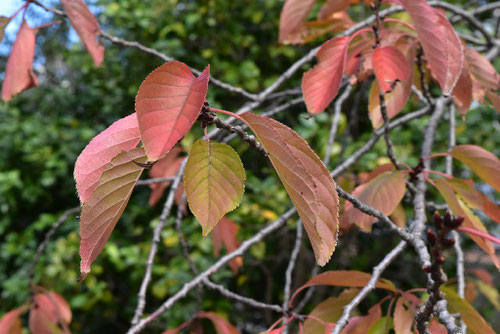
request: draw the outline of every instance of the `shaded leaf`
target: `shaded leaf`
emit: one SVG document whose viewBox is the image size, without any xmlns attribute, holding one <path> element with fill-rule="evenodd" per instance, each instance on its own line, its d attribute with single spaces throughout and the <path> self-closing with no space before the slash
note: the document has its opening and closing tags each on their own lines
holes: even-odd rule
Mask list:
<svg viewBox="0 0 500 334">
<path fill-rule="evenodd" d="M 106 129 L 93 138 L 78 157 L 75 164 L 74 175 L 78 195 L 81 203 L 88 201 L 108 163 L 121 151 L 127 151 L 137 146 L 140 141 L 140 134 L 136 114 L 134 113 L 115 122 Z"/>
<path fill-rule="evenodd" d="M 464 220 L 462 224 L 463 227 L 467 227 L 487 233 L 487 230 L 477 216 L 460 200 L 456 196 L 452 188 L 448 185 L 447 180 L 443 179 L 435 179 L 435 185 L 443 197 L 455 216 L 463 216 Z M 500 269 L 500 264 L 496 256 L 494 247 L 491 241 L 477 236 L 473 234 L 468 234 L 475 243 L 485 251 L 489 255 L 496 266 Z"/>
<path fill-rule="evenodd" d="M 432 320 L 429 325 L 429 327 L 428 329 L 431 334 L 448 334 L 446 327 L 445 327 L 436 320 Z"/>
<path fill-rule="evenodd" d="M 385 334 L 390 333 L 391 329 L 393 329 L 393 320 L 391 317 L 387 316 L 386 317 L 382 317 L 374 324 L 372 326 L 368 332 L 368 334 Z"/>
<path fill-rule="evenodd" d="M 472 329 L 475 333 L 488 334 L 494 334 L 493 330 L 490 326 L 478 312 L 465 300 L 460 297 L 452 287 L 446 286 L 441 286 L 441 291 L 445 293 L 450 313 L 460 313 L 462 319 L 470 329 Z"/>
<path fill-rule="evenodd" d="M 225 319 L 221 316 L 215 313 L 211 312 L 199 312 L 198 315 L 199 318 L 205 318 L 210 320 L 213 324 L 216 330 L 216 334 L 237 334 L 241 333 L 237 330 L 237 328 L 232 325 Z"/>
<path fill-rule="evenodd" d="M 390 215 L 401 201 L 404 195 L 406 187 L 405 180 L 405 175 L 401 171 L 383 172 L 368 182 L 362 184 L 355 189 L 352 194 L 357 197 L 360 201 L 380 211 L 386 215 Z M 351 202 L 346 202 L 343 214 L 342 212 L 341 220 L 345 220 L 349 223 L 358 225 L 360 229 L 366 232 L 370 232 L 372 223 L 376 221 L 377 219 L 362 212 L 354 207 Z"/>
<path fill-rule="evenodd" d="M 299 32 L 305 23 L 308 15 L 311 9 L 315 2 L 315 0 L 286 0 L 281 12 L 280 17 L 279 42 L 282 43 L 294 43 L 297 39 L 297 32 Z"/>
<path fill-rule="evenodd" d="M 449 153 L 456 159 L 467 165 L 473 172 L 487 183 L 493 187 L 496 191 L 500 192 L 500 160 L 492 153 L 479 146 L 473 145 L 456 145 Z"/>
<path fill-rule="evenodd" d="M 494 90 L 500 88 L 500 76 L 497 72 L 493 65 L 489 61 L 489 60 L 474 50 L 469 48 L 465 48 L 465 54 L 469 71 L 473 78 L 483 87 L 487 89 Z"/>
<path fill-rule="evenodd" d="M 20 316 L 27 310 L 28 306 L 22 306 L 22 307 L 12 310 L 3 315 L 3 316 L 0 320 L 0 334 L 22 334 L 22 329 Z"/>
<path fill-rule="evenodd" d="M 358 293 L 359 289 L 346 289 L 337 297 L 330 297 L 316 306 L 309 314 L 314 317 L 307 318 L 303 324 L 304 333 L 317 334 L 324 334 L 327 328 L 324 324 L 316 320 L 316 318 L 320 319 L 327 323 L 335 323 L 341 316 L 343 311 L 343 307 L 349 303 Z"/>
<path fill-rule="evenodd" d="M 401 297 L 397 300 L 394 312 L 394 326 L 395 334 L 411 334 L 413 330 L 411 330 L 414 317 L 413 313 L 407 304 L 406 300 Z"/>
<path fill-rule="evenodd" d="M 293 130 L 275 120 L 250 113 L 245 113 L 240 116 L 246 121 L 264 147 L 279 177 L 297 210 L 302 220 L 315 254 L 316 260 L 319 265 L 325 265 L 329 260 L 335 248 L 337 240 L 339 223 L 338 218 L 339 202 L 334 182 L 327 169 L 317 155 L 301 137 Z"/>
<path fill-rule="evenodd" d="M 324 43 L 316 55 L 318 62 L 313 68 L 304 73 L 302 80 L 302 89 L 305 101 L 308 111 L 313 114 L 321 113 L 331 102 L 337 94 L 339 89 L 346 61 L 348 48 L 350 42 L 356 35 L 370 30 L 362 29 L 352 35 L 334 38 Z"/>
<path fill-rule="evenodd" d="M 95 65 L 98 66 L 102 63 L 104 56 L 104 46 L 97 40 L 101 32 L 99 24 L 95 16 L 90 11 L 83 0 L 61 0 L 65 12 L 71 24 L 93 58 Z"/>
<path fill-rule="evenodd" d="M 196 78 L 191 72 L 188 66 L 178 61 L 171 61 L 157 68 L 150 74 L 146 78 L 141 85 L 137 94 L 135 107 L 137 114 L 141 136 L 149 161 L 155 161 L 162 157 L 183 137 L 187 134 L 199 115 L 207 93 L 209 76 L 209 66 Z"/>
<path fill-rule="evenodd" d="M 135 162 L 142 163 L 146 163 L 146 156 L 143 148 L 137 148 L 120 153 L 110 161 L 101 177 L 95 190 L 88 201 L 83 204 L 80 221 L 80 237 L 81 275 L 80 280 L 83 280 L 90 271 L 90 267 L 92 263 L 98 256 L 103 249 L 112 232 L 123 212 L 131 195 L 133 189 L 144 168 L 139 166 Z"/>
<path fill-rule="evenodd" d="M 464 118 L 469 108 L 472 101 L 472 83 L 469 72 L 466 66 L 464 66 L 460 76 L 455 87 L 452 92 L 452 97 L 455 104 L 462 118 Z"/>
<path fill-rule="evenodd" d="M 45 293 L 39 293 L 34 296 L 30 311 L 29 320 L 29 327 L 32 334 L 37 334 L 69 333 L 68 325 L 71 321 L 71 310 L 68 304 L 63 297 L 52 291 Z"/>
<path fill-rule="evenodd" d="M 385 93 L 393 90 L 394 84 L 398 81 L 402 81 L 407 79 L 410 73 L 409 65 L 404 54 L 396 48 L 392 46 L 385 46 L 383 47 L 379 47 L 374 50 L 372 61 L 373 67 L 380 89 Z"/>
<path fill-rule="evenodd" d="M 238 231 L 238 227 L 233 221 L 228 218 L 224 216 L 212 231 L 211 235 L 213 242 L 213 251 L 215 256 L 219 256 L 222 246 L 224 245 L 229 253 L 235 250 L 239 247 L 240 243 L 237 236 Z M 243 263 L 243 258 L 240 256 L 233 259 L 229 262 L 230 267 L 235 274 L 236 274 Z"/>
<path fill-rule="evenodd" d="M 200 139 L 193 144 L 187 163 L 184 178 L 184 188 L 186 193 L 189 206 L 191 210 L 202 226 L 202 232 L 204 236 L 208 235 L 225 214 L 235 209 L 239 204 L 244 191 L 245 172 L 239 156 L 229 145 Z"/>
<path fill-rule="evenodd" d="M 454 88 L 461 74 L 464 60 L 464 54 L 462 44 L 453 27 L 442 13 L 434 9 L 424 0 L 399 0 L 408 13 L 415 27 L 420 42 L 423 48 L 425 56 L 433 74 L 439 83 L 444 94 L 449 95 Z"/>
<path fill-rule="evenodd" d="M 371 277 L 371 274 L 359 271 L 349 270 L 339 270 L 337 271 L 327 271 L 312 278 L 294 292 L 291 298 L 291 303 L 297 294 L 306 288 L 319 285 L 350 287 L 364 287 L 369 281 Z M 388 290 L 394 292 L 398 291 L 397 290 L 391 281 L 381 279 L 376 283 L 376 287 Z"/>
<path fill-rule="evenodd" d="M 385 94 L 385 100 L 388 117 L 389 120 L 396 116 L 403 108 L 406 104 L 412 92 L 413 74 L 413 66 L 409 66 L 409 72 L 408 77 L 399 84 L 396 85 L 393 90 Z M 377 129 L 384 124 L 380 108 L 379 87 L 375 81 L 370 89 L 369 98 L 369 104 L 368 106 L 370 119 L 374 128 Z M 415 56 L 415 50 L 412 46 L 407 53 L 406 60 L 408 64 L 413 64 Z"/>
<path fill-rule="evenodd" d="M 390 218 L 396 225 L 402 228 L 404 228 L 406 225 L 406 214 L 404 209 L 402 205 L 400 204 L 398 204 L 392 213 L 391 212 Z"/>
<path fill-rule="evenodd" d="M 500 310 L 500 295 L 498 290 L 493 286 L 487 284 L 482 281 L 478 280 L 476 282 L 477 287 L 482 294 L 488 299 L 493 306 L 494 306 L 495 310 Z"/>
<path fill-rule="evenodd" d="M 345 334 L 364 334 L 368 333 L 369 329 L 381 318 L 382 314 L 380 304 L 376 304 L 369 309 L 368 315 L 359 317 L 354 317 L 350 319 L 347 325 L 342 333 Z"/>
<path fill-rule="evenodd" d="M 321 19 L 326 19 L 336 12 L 339 12 L 344 11 L 348 9 L 350 5 L 350 0 L 327 0 L 322 6 L 318 14 L 318 19 L 323 20 Z"/>
<path fill-rule="evenodd" d="M 174 147 L 162 158 L 155 163 L 152 167 L 149 172 L 149 176 L 152 178 L 167 178 L 175 176 L 184 158 L 178 155 L 182 152 L 182 147 Z M 162 196 L 166 188 L 170 185 L 170 181 L 165 182 L 150 184 L 150 188 L 152 191 L 149 200 L 149 206 L 155 206 Z"/>
<path fill-rule="evenodd" d="M 472 273 L 483 282 L 490 286 L 494 287 L 493 278 L 491 274 L 489 272 L 482 268 L 474 268 L 472 269 L 467 269 L 467 271 Z"/>
<path fill-rule="evenodd" d="M 327 33 L 334 33 L 341 32 L 345 30 L 354 25 L 354 23 L 346 12 L 339 12 L 334 14 L 330 17 L 324 20 L 312 21 L 307 22 L 302 25 L 301 29 L 294 34 L 293 42 L 289 43 L 298 44 L 304 44 L 309 42 Z"/>
<path fill-rule="evenodd" d="M 35 51 L 35 40 L 38 29 L 36 28 L 32 28 L 23 20 L 12 48 L 6 65 L 5 76 L 2 86 L 2 100 L 6 102 L 19 93 L 27 89 L 38 85 L 38 80 L 33 71 L 33 62 Z"/>
<path fill-rule="evenodd" d="M 4 16 L 0 16 L 0 43 L 2 42 L 4 35 L 4 31 L 9 22 L 10 22 L 11 18 L 9 17 Z"/>
</svg>

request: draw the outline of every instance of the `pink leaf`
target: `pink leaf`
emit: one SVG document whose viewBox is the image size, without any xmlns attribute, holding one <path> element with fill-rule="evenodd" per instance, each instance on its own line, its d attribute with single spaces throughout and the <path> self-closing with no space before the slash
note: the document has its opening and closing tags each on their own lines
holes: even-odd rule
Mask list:
<svg viewBox="0 0 500 334">
<path fill-rule="evenodd" d="M 396 81 L 402 81 L 408 78 L 410 71 L 408 61 L 401 51 L 392 46 L 383 46 L 375 49 L 372 60 L 374 72 L 380 87 L 384 93 L 392 91 Z"/>
<path fill-rule="evenodd" d="M 27 23 L 23 20 L 7 62 L 4 81 L 2 87 L 2 97 L 3 101 L 8 102 L 13 97 L 24 90 L 38 85 L 38 80 L 32 69 L 35 50 L 35 40 L 38 29 L 29 27 Z"/>
<path fill-rule="evenodd" d="M 72 316 L 70 307 L 63 297 L 52 291 L 45 293 L 39 293 L 34 296 L 30 311 L 29 324 L 30 329 L 33 334 L 50 334 L 54 333 L 54 328 L 59 329 L 59 325 L 63 326 L 64 331 L 59 331 L 62 333 L 69 333 L 68 325 L 71 321 Z"/>
<path fill-rule="evenodd" d="M 81 274 L 80 281 L 83 280 L 90 271 L 90 267 L 92 263 L 98 256 L 103 249 L 112 232 L 123 212 L 129 200 L 133 189 L 143 170 L 136 162 L 143 163 L 147 160 L 143 148 L 136 148 L 131 150 L 122 152 L 115 157 L 107 164 L 95 190 L 88 201 L 83 204 L 80 221 L 80 238 Z"/>
<path fill-rule="evenodd" d="M 479 146 L 473 145 L 457 145 L 449 152 L 452 156 L 468 166 L 474 173 L 499 192 L 500 192 L 500 160 L 492 153 Z"/>
<path fill-rule="evenodd" d="M 270 160 L 301 218 L 313 248 L 317 263 L 324 266 L 330 259 L 335 249 L 338 233 L 338 196 L 335 188 L 335 184 L 327 169 L 317 155 L 309 146 L 307 142 L 291 129 L 275 120 L 250 113 L 245 113 L 241 115 L 256 135 L 269 155 Z"/>
<path fill-rule="evenodd" d="M 140 134 L 136 114 L 134 113 L 117 121 L 93 138 L 81 153 L 75 162 L 74 176 L 79 197 L 82 204 L 88 201 L 108 163 L 121 151 L 127 151 L 137 146 L 140 141 Z"/>
<path fill-rule="evenodd" d="M 464 66 L 461 73 L 456 85 L 452 92 L 453 103 L 454 102 L 462 118 L 464 118 L 469 108 L 472 101 L 472 83 L 470 75 L 468 69 Z"/>
<path fill-rule="evenodd" d="M 341 37 L 337 37 L 324 43 L 316 55 L 318 62 L 314 67 L 306 72 L 302 79 L 302 89 L 306 105 L 309 112 L 313 114 L 321 113 L 332 101 L 337 94 L 339 89 L 346 62 L 348 47 L 351 40 L 358 34 L 368 31 L 368 29 L 363 29 L 350 36 Z"/>
<path fill-rule="evenodd" d="M 373 207 L 386 215 L 390 215 L 401 201 L 404 195 L 406 187 L 404 174 L 398 170 L 393 172 L 385 172 L 379 175 L 372 180 L 357 187 L 352 194 L 358 198 L 362 202 Z M 346 202 L 345 208 L 340 219 L 345 220 L 349 223 L 358 225 L 363 231 L 367 232 L 371 231 L 371 224 L 377 219 L 368 215 L 353 207 L 352 203 Z"/>
<path fill-rule="evenodd" d="M 223 217 L 220 222 L 216 225 L 211 234 L 213 242 L 213 251 L 215 256 L 219 256 L 223 244 L 226 248 L 228 253 L 233 251 L 237 249 L 240 244 L 238 240 L 237 234 L 239 228 L 233 221 L 226 217 Z M 240 256 L 230 261 L 229 265 L 230 265 L 232 271 L 236 274 L 241 266 L 243 262 L 243 258 Z"/>
<path fill-rule="evenodd" d="M 184 158 L 178 156 L 182 151 L 182 147 L 175 147 L 168 152 L 166 156 L 156 162 L 150 170 L 149 174 L 151 178 L 169 178 L 175 176 Z M 159 183 L 150 184 L 150 187 L 152 191 L 149 200 L 149 205 L 152 206 L 156 205 L 159 200 L 162 196 L 166 188 L 170 185 L 170 181 Z"/>
<path fill-rule="evenodd" d="M 395 334 L 413 334 L 411 329 L 413 321 L 414 316 L 407 302 L 404 298 L 401 297 L 397 300 L 394 312 L 394 326 Z"/>
<path fill-rule="evenodd" d="M 455 86 L 461 74 L 464 60 L 464 54 L 462 44 L 453 27 L 442 13 L 432 8 L 425 0 L 400 0 L 399 2 L 404 6 L 414 24 L 419 40 L 423 48 L 426 59 L 444 94 L 449 95 Z"/>
<path fill-rule="evenodd" d="M 318 19 L 321 20 L 329 18 L 332 14 L 339 12 L 344 11 L 348 9 L 350 5 L 350 0 L 327 0 L 322 6 L 318 14 Z"/>
<path fill-rule="evenodd" d="M 27 310 L 27 306 L 23 306 L 13 310 L 6 313 L 0 320 L 0 334 L 21 334 L 22 332 L 21 321 L 20 316 Z"/>
<path fill-rule="evenodd" d="M 481 55 L 476 51 L 467 47 L 465 50 L 465 54 L 469 71 L 475 80 L 483 87 L 488 89 L 495 90 L 499 88 L 500 84 L 500 76 L 495 69 L 488 59 Z"/>
<path fill-rule="evenodd" d="M 101 32 L 99 24 L 96 18 L 90 11 L 83 0 L 61 0 L 65 12 L 71 24 L 85 45 L 88 51 L 93 57 L 95 65 L 98 66 L 102 63 L 104 56 L 104 47 L 97 39 L 100 35 Z"/>
<path fill-rule="evenodd" d="M 156 161 L 162 157 L 183 137 L 187 134 L 199 115 L 207 94 L 209 75 L 209 66 L 196 78 L 191 72 L 188 66 L 178 61 L 171 61 L 155 69 L 142 83 L 137 94 L 135 107 L 137 114 L 142 139 L 149 161 Z"/>
<path fill-rule="evenodd" d="M 294 43 L 294 38 L 298 37 L 293 35 L 300 31 L 302 27 L 305 23 L 308 15 L 311 9 L 315 2 L 315 0 L 286 0 L 280 15 L 279 43 Z"/>
</svg>

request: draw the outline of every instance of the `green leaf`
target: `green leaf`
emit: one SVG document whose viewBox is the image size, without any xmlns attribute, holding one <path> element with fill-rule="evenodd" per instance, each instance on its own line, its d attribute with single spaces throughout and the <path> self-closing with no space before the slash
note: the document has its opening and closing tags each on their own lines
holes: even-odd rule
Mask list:
<svg viewBox="0 0 500 334">
<path fill-rule="evenodd" d="M 200 139 L 193 144 L 187 163 L 184 178 L 184 186 L 190 209 L 201 224 L 204 236 L 207 236 L 210 232 L 225 214 L 235 209 L 239 204 L 244 191 L 245 172 L 241 161 L 238 155 L 229 145 L 215 142 L 210 142 Z"/>
<path fill-rule="evenodd" d="M 441 286 L 441 291 L 445 293 L 450 313 L 460 313 L 461 316 L 466 325 L 476 333 L 487 334 L 494 334 L 493 330 L 490 326 L 479 313 L 475 310 L 473 306 L 469 304 L 466 300 L 461 298 L 452 287 L 448 286 Z"/>
<path fill-rule="evenodd" d="M 390 330 L 393 329 L 393 321 L 392 317 L 387 316 L 379 319 L 370 329 L 368 333 L 369 334 L 385 334 L 390 333 Z"/>
</svg>

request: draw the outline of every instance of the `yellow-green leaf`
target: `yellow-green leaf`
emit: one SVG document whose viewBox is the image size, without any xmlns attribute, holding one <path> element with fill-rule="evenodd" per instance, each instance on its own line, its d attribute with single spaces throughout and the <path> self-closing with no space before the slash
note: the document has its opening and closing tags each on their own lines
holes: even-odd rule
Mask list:
<svg viewBox="0 0 500 334">
<path fill-rule="evenodd" d="M 245 172 L 241 161 L 238 155 L 229 145 L 215 142 L 210 142 L 200 139 L 193 144 L 187 163 L 184 178 L 184 186 L 189 206 L 191 210 L 202 226 L 202 231 L 204 236 L 208 235 L 225 214 L 235 209 L 239 204 L 244 191 Z"/>
<path fill-rule="evenodd" d="M 80 245 L 81 267 L 81 275 L 80 280 L 84 279 L 89 272 L 92 262 L 96 259 L 103 249 L 112 232 L 123 212 L 129 200 L 133 189 L 143 170 L 144 169 L 134 162 L 142 163 L 146 163 L 146 156 L 143 148 L 137 148 L 119 153 L 108 165 L 100 178 L 97 186 L 91 195 L 88 201 L 83 204 L 82 208 L 80 224 L 80 231 L 81 241 Z"/>
<path fill-rule="evenodd" d="M 489 334 L 494 334 L 494 331 L 481 315 L 475 310 L 473 306 L 469 304 L 466 300 L 461 298 L 452 287 L 448 286 L 441 286 L 441 291 L 445 293 L 448 306 L 450 313 L 460 313 L 461 317 L 468 327 L 474 331 L 474 333 Z"/>
<path fill-rule="evenodd" d="M 301 218 L 313 248 L 317 263 L 323 267 L 330 259 L 337 243 L 339 221 L 338 217 L 339 205 L 338 196 L 335 188 L 335 184 L 327 169 L 316 154 L 309 146 L 306 141 L 290 128 L 272 119 L 249 113 L 245 113 L 240 116 L 245 120 L 256 135 L 269 155 L 271 161 Z"/>
</svg>

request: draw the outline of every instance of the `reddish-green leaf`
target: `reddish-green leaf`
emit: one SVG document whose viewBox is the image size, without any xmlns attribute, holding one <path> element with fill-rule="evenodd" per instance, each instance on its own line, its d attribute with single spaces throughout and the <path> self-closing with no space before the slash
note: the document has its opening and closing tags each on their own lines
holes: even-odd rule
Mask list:
<svg viewBox="0 0 500 334">
<path fill-rule="evenodd" d="M 319 285 L 353 287 L 364 287 L 369 281 L 371 277 L 371 274 L 365 273 L 360 271 L 348 270 L 343 271 L 339 270 L 340 271 L 328 271 L 320 274 L 312 278 L 299 288 L 295 292 L 291 298 L 291 303 L 296 295 L 306 288 Z M 376 287 L 388 290 L 394 292 L 398 291 L 397 290 L 391 281 L 381 279 L 376 283 Z"/>
<path fill-rule="evenodd" d="M 131 195 L 133 189 L 143 170 L 144 169 L 134 162 L 145 163 L 146 159 L 145 153 L 143 148 L 136 148 L 131 150 L 122 152 L 112 159 L 107 166 L 100 179 L 96 188 L 88 201 L 83 204 L 80 221 L 80 232 L 81 240 L 80 245 L 81 267 L 81 275 L 80 280 L 84 279 L 90 271 L 90 267 L 92 263 L 98 256 L 103 249 L 112 232 L 123 212 Z"/>
<path fill-rule="evenodd" d="M 392 91 L 394 86 L 397 81 L 403 81 L 408 78 L 410 71 L 408 62 L 404 54 L 396 48 L 392 46 L 377 47 L 373 53 L 372 64 L 380 89 L 385 93 L 389 91 Z"/>
<path fill-rule="evenodd" d="M 216 334 L 239 334 L 240 332 L 232 325 L 225 319 L 221 316 L 215 313 L 211 312 L 199 312 L 198 315 L 199 318 L 205 318 L 210 320 L 213 324 L 216 330 Z"/>
<path fill-rule="evenodd" d="M 140 134 L 136 114 L 134 113 L 117 121 L 93 138 L 81 153 L 77 159 L 75 164 L 74 175 L 78 196 L 82 204 L 88 201 L 108 163 L 121 151 L 127 151 L 137 146 L 140 141 Z"/>
<path fill-rule="evenodd" d="M 61 0 L 65 12 L 72 26 L 75 30 L 91 55 L 93 57 L 95 65 L 98 66 L 102 63 L 104 56 L 104 46 L 97 40 L 101 32 L 99 24 L 95 16 L 90 11 L 83 0 Z"/>
<path fill-rule="evenodd" d="M 413 79 L 413 66 L 409 66 L 409 73 L 406 79 L 399 84 L 397 84 L 393 90 L 385 94 L 385 100 L 388 117 L 389 120 L 396 116 L 403 108 L 406 104 L 411 94 Z M 383 125 L 383 119 L 380 110 L 379 85 L 375 82 L 373 82 L 369 95 L 369 103 L 368 107 L 369 111 L 369 116 L 373 126 L 376 129 Z M 412 64 L 415 56 L 415 48 L 410 48 L 406 57 L 406 61 L 408 64 Z"/>
<path fill-rule="evenodd" d="M 343 308 L 346 305 L 355 297 L 359 290 L 357 289 L 346 289 L 337 297 L 330 297 L 316 306 L 309 314 L 315 318 L 311 317 L 307 318 L 303 325 L 304 333 L 317 334 L 324 334 L 326 326 L 315 319 L 320 319 L 327 323 L 334 323 L 342 316 Z"/>
<path fill-rule="evenodd" d="M 397 300 L 394 312 L 394 326 L 395 334 L 412 334 L 412 330 L 411 330 L 414 317 L 413 313 L 409 307 L 405 299 L 401 297 Z"/>
<path fill-rule="evenodd" d="M 500 192 L 500 160 L 492 153 L 479 146 L 473 145 L 457 145 L 449 152 L 454 158 L 459 160 L 468 166 L 473 172 L 499 192 Z"/>
<path fill-rule="evenodd" d="M 383 172 L 370 181 L 362 184 L 355 189 L 352 194 L 358 198 L 362 202 L 380 211 L 386 215 L 390 215 L 401 201 L 404 195 L 406 187 L 405 180 L 405 175 L 401 171 Z M 370 232 L 372 223 L 377 219 L 368 215 L 355 208 L 350 202 L 347 201 L 341 219 L 350 224 L 357 224 L 364 232 Z"/>
<path fill-rule="evenodd" d="M 379 319 L 372 325 L 367 334 L 385 334 L 390 333 L 393 328 L 393 320 L 391 317 L 387 316 L 386 317 L 382 317 Z"/>
<path fill-rule="evenodd" d="M 11 19 L 10 17 L 0 16 L 0 43 L 2 42 L 4 35 L 4 31 L 6 26 L 7 26 Z"/>
<path fill-rule="evenodd" d="M 235 209 L 239 204 L 244 191 L 245 172 L 239 156 L 229 145 L 200 139 L 193 144 L 187 163 L 184 178 L 184 187 L 190 209 L 201 224 L 203 236 L 207 236 L 210 232 L 225 214 Z"/>
<path fill-rule="evenodd" d="M 444 94 L 450 94 L 454 88 L 461 74 L 464 60 L 464 54 L 462 44 L 453 27 L 442 13 L 434 9 L 424 0 L 398 0 L 405 8 L 414 24 L 419 40 L 423 48 L 425 56 L 433 74 L 439 83 Z"/>
<path fill-rule="evenodd" d="M 308 15 L 311 9 L 315 2 L 315 0 L 286 0 L 281 12 L 280 17 L 279 42 L 282 43 L 295 43 L 297 38 L 300 38 L 300 31 L 306 21 Z"/>
<path fill-rule="evenodd" d="M 448 300 L 448 306 L 451 313 L 460 313 L 461 317 L 468 327 L 474 331 L 474 333 L 489 334 L 493 334 L 495 333 L 488 323 L 484 319 L 474 308 L 474 307 L 465 300 L 460 297 L 452 287 L 448 286 L 441 286 L 441 291 L 445 293 L 447 302 Z"/>
<path fill-rule="evenodd" d="M 142 83 L 137 94 L 135 107 L 137 114 L 141 136 L 149 161 L 156 161 L 162 157 L 183 137 L 187 134 L 198 116 L 204 103 L 208 87 L 209 73 L 209 66 L 196 78 L 191 72 L 188 66 L 178 61 L 171 61 L 155 69 Z"/>
<path fill-rule="evenodd" d="M 462 67 L 462 71 L 457 83 L 452 92 L 452 97 L 455 104 L 462 118 L 464 118 L 470 106 L 472 99 L 472 83 L 470 75 L 468 70 L 466 66 Z"/>
<path fill-rule="evenodd" d="M 0 334 L 22 334 L 22 329 L 20 317 L 27 309 L 27 306 L 22 306 L 22 307 L 15 309 L 4 314 L 0 321 Z"/>
<path fill-rule="evenodd" d="M 321 113 L 332 101 L 338 93 L 346 61 L 348 48 L 350 42 L 356 35 L 370 30 L 362 29 L 350 36 L 337 37 L 325 42 L 321 47 L 317 54 L 318 63 L 311 69 L 304 73 L 302 80 L 302 89 L 306 105 L 309 112 L 313 114 Z"/>
<path fill-rule="evenodd" d="M 38 80 L 32 69 L 35 50 L 35 40 L 38 29 L 32 28 L 23 20 L 20 28 L 17 34 L 16 40 L 13 45 L 7 62 L 4 81 L 2 85 L 2 100 L 6 102 L 19 93 L 27 89 L 38 85 Z"/>
<path fill-rule="evenodd" d="M 211 235 L 213 242 L 213 251 L 215 256 L 219 256 L 223 244 L 226 248 L 228 253 L 233 251 L 237 249 L 240 244 L 238 240 L 237 234 L 239 228 L 233 221 L 226 217 L 223 217 L 213 230 Z M 233 272 L 236 274 L 243 263 L 243 258 L 240 256 L 230 261 L 229 265 Z"/>
<path fill-rule="evenodd" d="M 381 318 L 382 314 L 380 304 L 376 304 L 370 308 L 368 312 L 368 315 L 360 317 L 354 317 L 350 319 L 344 331 L 350 334 L 367 334 L 370 328 Z"/>
<path fill-rule="evenodd" d="M 348 9 L 350 5 L 350 0 L 327 0 L 322 6 L 318 14 L 318 18 L 319 20 L 323 20 L 328 18 L 333 14 L 339 12 L 344 11 Z"/>
<path fill-rule="evenodd" d="M 245 113 L 240 116 L 247 122 L 251 129 L 255 133 L 267 152 L 272 163 L 278 175 L 297 210 L 303 222 L 314 251 L 317 263 L 324 266 L 329 260 L 335 248 L 338 236 L 338 230 L 339 222 L 338 218 L 339 202 L 334 182 L 327 169 L 316 154 L 302 138 L 293 130 L 275 120 L 250 113 Z"/>
<path fill-rule="evenodd" d="M 452 189 L 448 184 L 446 179 L 438 179 L 434 181 L 437 188 L 445 200 L 455 216 L 464 216 L 464 221 L 462 226 L 467 227 L 487 233 L 487 230 L 477 216 L 460 200 L 456 196 Z M 491 241 L 477 236 L 473 234 L 468 235 L 489 255 L 496 266 L 500 269 L 500 262 L 496 256 L 494 247 Z"/>
<path fill-rule="evenodd" d="M 150 170 L 149 174 L 151 178 L 161 178 L 174 177 L 178 170 L 184 158 L 178 156 L 182 151 L 182 147 L 174 147 L 161 159 L 156 162 Z M 170 181 L 158 183 L 149 184 L 152 191 L 149 200 L 149 206 L 155 206 L 162 196 L 166 188 L 170 185 Z"/>
</svg>

